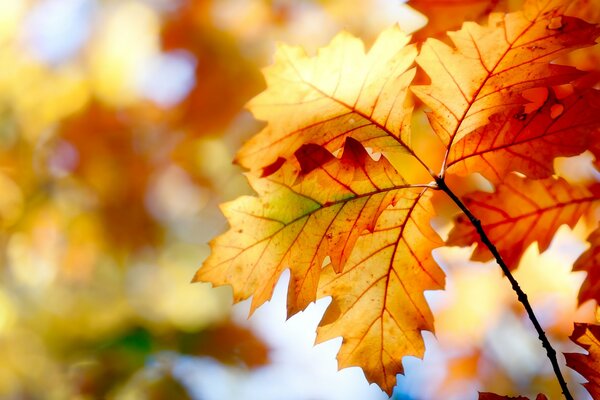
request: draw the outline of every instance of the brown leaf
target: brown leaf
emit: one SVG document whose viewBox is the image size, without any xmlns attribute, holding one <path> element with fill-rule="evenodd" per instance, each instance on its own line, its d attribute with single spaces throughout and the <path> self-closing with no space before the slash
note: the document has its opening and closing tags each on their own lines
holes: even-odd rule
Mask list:
<svg viewBox="0 0 600 400">
<path fill-rule="evenodd" d="M 225 364 L 240 365 L 251 368 L 255 368 L 269 364 L 269 348 L 263 341 L 256 336 L 254 332 L 244 327 L 239 326 L 231 321 L 227 321 L 223 323 L 194 334 L 190 335 L 190 348 L 186 349 L 188 354 L 199 355 L 203 356 L 206 355 L 214 358 Z"/>
</svg>

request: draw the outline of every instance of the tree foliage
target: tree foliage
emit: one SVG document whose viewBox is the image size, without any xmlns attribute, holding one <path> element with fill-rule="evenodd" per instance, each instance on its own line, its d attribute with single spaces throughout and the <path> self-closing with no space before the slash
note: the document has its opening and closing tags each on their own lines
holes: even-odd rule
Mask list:
<svg viewBox="0 0 600 400">
<path fill-rule="evenodd" d="M 534 242 L 544 251 L 561 225 L 573 226 L 596 210 L 599 198 L 595 183 L 576 184 L 556 176 L 554 159 L 594 151 L 600 136 L 600 95 L 594 81 L 574 66 L 557 63 L 575 49 L 594 46 L 600 28 L 574 15 L 569 0 L 530 0 L 517 11 L 490 14 L 486 23 L 465 22 L 459 30 L 448 32 L 448 41 L 429 38 L 418 46 L 396 26 L 383 31 L 367 52 L 361 40 L 342 32 L 312 57 L 299 47 L 280 45 L 273 64 L 264 71 L 268 88 L 248 103 L 249 110 L 267 125 L 240 148 L 235 161 L 249 170 L 246 175 L 257 196 L 245 196 L 222 206 L 232 228 L 211 243 L 212 253 L 197 273 L 194 280 L 232 286 L 236 302 L 252 297 L 252 311 L 269 299 L 281 273 L 289 268 L 288 317 L 298 312 L 317 299 L 328 295 L 333 299 L 318 329 L 317 342 L 340 336 L 344 339 L 338 357 L 339 367 L 360 366 L 369 380 L 391 394 L 405 355 L 423 356 L 422 330 L 433 331 L 433 319 L 423 292 L 444 287 L 444 275 L 430 252 L 444 243 L 430 225 L 437 211 L 430 198 L 440 190 L 476 216 L 459 215 L 445 245 L 476 246 L 473 260 L 489 260 L 491 247 L 482 235 L 486 234 L 510 269 L 514 269 L 526 248 Z M 446 181 L 461 182 L 461 177 L 478 172 L 494 186 L 493 191 L 455 195 Z M 595 276 L 596 247 L 585 253 L 575 267 L 589 272 L 581 299 L 597 298 Z M 421 101 L 430 125 L 410 129 L 421 108 L 413 110 Z M 437 137 L 437 145 L 423 147 L 418 145 L 432 131 Z M 417 68 L 424 73 L 429 83 L 413 84 Z M 479 1 L 465 15 L 480 15 Z M 581 369 L 581 363 L 570 361 L 569 365 Z M 594 379 L 587 388 L 593 393 Z"/>
</svg>

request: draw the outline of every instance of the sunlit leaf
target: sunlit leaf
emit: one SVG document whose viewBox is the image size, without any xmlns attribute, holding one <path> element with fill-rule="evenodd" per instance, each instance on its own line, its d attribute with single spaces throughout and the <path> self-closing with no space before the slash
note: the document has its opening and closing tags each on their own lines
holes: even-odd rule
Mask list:
<svg viewBox="0 0 600 400">
<path fill-rule="evenodd" d="M 397 151 L 406 147 L 409 139 L 408 124 L 411 113 L 410 107 L 404 105 L 408 88 L 415 71 L 410 68 L 416 55 L 416 47 L 412 45 L 406 46 L 410 38 L 395 27 L 383 32 L 366 54 L 361 41 L 347 33 L 341 33 L 334 38 L 329 46 L 320 49 L 317 57 L 308 57 L 303 49 L 281 45 L 278 49 L 275 58 L 275 64 L 265 70 L 268 89 L 250 101 L 248 106 L 257 119 L 267 121 L 268 125 L 245 144 L 235 159 L 244 167 L 255 170 L 273 163 L 280 157 L 287 159 L 303 144 L 312 143 L 322 145 L 332 152 L 342 147 L 346 137 L 350 136 L 358 140 L 365 146 L 381 151 Z"/>
<path fill-rule="evenodd" d="M 600 31 L 595 26 L 578 19 L 562 15 L 564 4 L 558 1 L 545 2 L 541 0 L 528 2 L 523 11 L 506 14 L 491 14 L 487 26 L 481 26 L 472 22 L 465 23 L 460 31 L 447 33 L 455 47 L 451 47 L 435 39 L 427 39 L 416 61 L 431 79 L 431 85 L 412 87 L 413 92 L 432 110 L 428 115 L 431 125 L 444 144 L 448 147 L 474 130 L 488 123 L 488 118 L 495 113 L 514 109 L 524 102 L 521 93 L 526 89 L 540 86 L 567 83 L 581 74 L 574 68 L 547 63 L 572 49 L 594 44 L 594 39 Z"/>
<path fill-rule="evenodd" d="M 583 347 L 589 354 L 571 353 L 565 354 L 568 366 L 576 371 L 584 377 L 589 382 L 582 384 L 592 396 L 592 398 L 600 398 L 600 325 L 585 324 L 577 323 L 575 327 L 571 340 Z"/>
<path fill-rule="evenodd" d="M 566 224 L 572 227 L 590 208 L 593 202 L 598 201 L 598 197 L 591 193 L 584 187 L 571 186 L 562 178 L 550 178 L 542 180 L 532 180 L 514 175 L 509 175 L 496 189 L 495 193 L 477 192 L 465 196 L 463 200 L 475 216 L 480 219 L 484 230 L 510 268 L 516 268 L 522 255 L 530 244 L 537 242 L 540 251 L 544 251 L 549 245 L 556 231 L 561 225 Z M 473 226 L 465 216 L 459 215 L 446 243 L 450 245 L 468 246 L 473 243 L 477 244 L 472 256 L 472 260 L 485 261 L 492 259 L 492 255 L 484 244 Z"/>
<path fill-rule="evenodd" d="M 328 255 L 336 272 L 343 270 L 356 242 L 365 229 L 374 230 L 377 219 L 386 208 L 405 198 L 415 199 L 423 188 L 411 188 L 383 157 L 378 161 L 372 160 L 363 147 L 355 140 L 348 138 L 340 160 L 321 147 L 313 144 L 302 146 L 296 153 L 299 169 L 292 163 L 286 163 L 268 178 L 258 178 L 251 174 L 247 176 L 260 197 L 243 197 L 223 206 L 223 211 L 230 221 L 231 229 L 212 243 L 213 252 L 198 272 L 195 279 L 220 285 L 233 284 L 235 301 L 240 301 L 253 295 L 252 310 L 269 299 L 281 273 L 288 267 L 292 271 L 288 301 L 288 311 L 290 315 L 305 308 L 315 298 L 323 261 Z"/>
<path fill-rule="evenodd" d="M 319 285 L 319 296 L 332 296 L 332 303 L 327 310 L 318 330 L 318 342 L 341 336 L 344 338 L 338 357 L 339 367 L 360 366 L 370 382 L 375 382 L 390 395 L 396 382 L 396 374 L 403 372 L 402 357 L 406 355 L 422 356 L 424 351 L 421 330 L 433 331 L 433 317 L 423 294 L 425 290 L 443 289 L 444 275 L 431 255 L 431 250 L 441 245 L 440 239 L 427 223 L 433 212 L 426 192 L 401 198 L 396 206 L 383 212 L 372 232 L 365 232 L 358 240 L 342 273 L 337 274 L 330 265 L 323 271 Z"/>
<path fill-rule="evenodd" d="M 555 157 L 562 157 L 576 155 L 587 149 L 591 143 L 600 140 L 598 128 L 600 124 L 600 92 L 591 89 L 583 91 L 576 91 L 567 97 L 559 98 L 551 92 L 541 107 L 527 115 L 525 106 L 515 110 L 508 110 L 492 116 L 490 123 L 477 129 L 467 136 L 455 143 L 450 152 L 447 163 L 449 172 L 463 174 L 479 172 L 492 182 L 500 182 L 510 171 L 516 171 L 532 178 L 546 178 L 554 173 L 553 162 Z"/>
<path fill-rule="evenodd" d="M 587 276 L 582 284 L 579 295 L 579 302 L 582 303 L 588 300 L 593 299 L 600 303 L 600 229 L 596 229 L 587 239 L 591 246 L 588 250 L 579 257 L 573 266 L 573 271 L 583 271 L 587 272 Z"/>
</svg>

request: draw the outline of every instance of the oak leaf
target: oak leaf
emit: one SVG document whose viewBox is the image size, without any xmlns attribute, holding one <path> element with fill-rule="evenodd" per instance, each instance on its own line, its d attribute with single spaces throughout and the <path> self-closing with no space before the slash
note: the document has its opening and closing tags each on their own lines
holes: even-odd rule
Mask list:
<svg viewBox="0 0 600 400">
<path fill-rule="evenodd" d="M 274 64 L 264 71 L 268 88 L 249 102 L 248 107 L 257 119 L 267 121 L 268 125 L 244 145 L 237 155 L 236 161 L 246 168 L 256 170 L 276 162 L 279 157 L 289 159 L 298 148 L 307 143 L 322 145 L 332 152 L 342 147 L 346 137 L 350 136 L 360 141 L 365 146 L 376 150 L 393 152 L 405 150 L 408 142 L 408 126 L 412 109 L 404 104 L 410 83 L 414 77 L 415 69 L 410 68 L 416 55 L 416 46 L 408 44 L 410 38 L 396 27 L 383 31 L 366 55 L 362 41 L 344 32 L 338 34 L 327 47 L 320 49 L 317 57 L 310 57 L 300 48 L 281 45 L 277 50 Z"/>
<path fill-rule="evenodd" d="M 281 273 L 289 267 L 288 316 L 297 312 L 319 297 L 332 296 L 332 301 L 318 329 L 318 342 L 340 336 L 344 337 L 338 357 L 340 367 L 361 366 L 369 382 L 375 382 L 391 395 L 404 355 L 423 356 L 422 330 L 433 330 L 433 320 L 423 291 L 443 288 L 444 275 L 433 259 L 430 251 L 443 243 L 429 224 L 434 212 L 430 199 L 433 188 L 442 181 L 421 158 L 427 149 L 413 147 L 409 123 L 413 111 L 407 102 L 408 88 L 414 76 L 415 46 L 407 45 L 410 39 L 395 27 L 383 32 L 366 54 L 361 41 L 343 32 L 312 58 L 299 48 L 280 46 L 274 65 L 265 70 L 268 88 L 248 104 L 252 113 L 268 125 L 240 149 L 236 161 L 250 170 L 248 178 L 258 197 L 246 196 L 222 206 L 232 228 L 212 242 L 212 252 L 194 279 L 219 285 L 232 285 L 235 302 L 253 296 L 251 312 L 270 298 Z M 468 24 L 452 36 L 459 50 L 434 41 L 425 42 L 419 63 L 432 78 L 432 85 L 414 89 L 434 109 L 429 119 L 445 146 L 439 146 L 439 160 L 454 150 L 453 144 L 485 125 L 493 114 L 517 109 L 527 101 L 519 91 L 541 85 L 564 84 L 581 75 L 576 69 L 548 64 L 553 57 L 575 47 L 591 44 L 598 30 L 590 24 L 560 16 L 560 8 L 539 10 L 531 5 L 524 12 L 490 17 L 490 27 Z M 561 218 L 544 220 L 551 232 L 540 238 L 543 228 L 537 227 L 533 239 L 522 240 L 518 245 L 539 240 L 543 246 L 563 220 L 572 223 L 582 213 L 593 197 L 584 189 L 570 188 L 565 182 L 550 180 L 524 184 L 517 175 L 510 175 L 504 185 L 511 183 L 539 191 L 540 203 L 525 201 L 515 209 L 522 228 L 532 228 L 527 212 L 544 219 L 560 206 L 567 210 Z M 453 232 L 468 245 L 479 237 L 460 225 Z M 404 160 L 409 158 L 428 174 L 425 181 L 414 181 L 413 170 Z M 576 151 L 555 147 L 546 154 L 549 159 Z M 503 198 L 508 189 L 501 185 L 496 196 Z M 436 49 L 444 53 L 439 60 L 430 58 Z M 457 111 L 454 120 L 441 108 Z M 562 130 L 557 136 L 561 140 L 572 131 Z M 456 82 L 444 85 L 444 78 Z M 477 54 L 479 44 L 485 53 Z M 471 70 L 473 61 L 480 67 Z M 508 143 L 515 138 L 506 134 Z M 471 155 L 463 149 L 462 156 Z"/>
<path fill-rule="evenodd" d="M 530 244 L 537 242 L 540 251 L 544 251 L 549 245 L 555 233 L 561 225 L 566 224 L 572 227 L 590 208 L 592 203 L 600 199 L 585 188 L 571 185 L 561 178 L 551 178 L 540 180 L 532 180 L 512 174 L 496 187 L 495 193 L 477 192 L 466 195 L 463 200 L 469 208 L 481 221 L 484 230 L 499 251 L 509 268 L 516 268 L 521 256 Z M 478 261 L 489 261 L 493 256 L 482 242 L 472 223 L 460 214 L 447 240 L 447 245 L 470 246 L 473 242 L 477 244 L 471 258 Z"/>
<path fill-rule="evenodd" d="M 576 323 L 574 331 L 570 339 L 588 351 L 588 354 L 574 353 L 566 353 L 565 355 L 568 366 L 584 376 L 589 382 L 582 385 L 587 389 L 594 399 L 600 398 L 600 325 L 587 324 L 581 323 Z"/>
<path fill-rule="evenodd" d="M 506 110 L 493 116 L 488 124 L 477 129 L 456 143 L 450 150 L 447 165 L 448 171 L 462 175 L 478 172 L 494 183 L 500 182 L 511 171 L 519 172 L 531 178 L 547 178 L 554 173 L 553 161 L 555 157 L 563 157 L 576 155 L 586 150 L 592 142 L 600 140 L 598 129 L 600 125 L 600 92 L 592 89 L 582 90 L 574 89 L 573 93 L 560 99 L 552 90 L 540 108 L 528 114 L 525 113 L 525 107 L 515 110 Z"/>
<path fill-rule="evenodd" d="M 329 266 L 323 271 L 319 285 L 319 296 L 332 296 L 332 303 L 328 308 L 318 329 L 317 342 L 343 336 L 343 341 L 338 357 L 339 367 L 361 366 L 369 382 L 375 382 L 390 395 L 396 383 L 396 374 L 403 372 L 402 359 L 404 355 L 422 356 L 424 352 L 421 330 L 433 331 L 433 317 L 423 294 L 424 290 L 443 289 L 445 276 L 431 255 L 433 249 L 442 245 L 440 238 L 427 223 L 433 212 L 427 193 L 407 193 L 393 208 L 388 209 L 381 214 L 373 231 L 361 235 L 342 273 L 338 274 Z"/>
<path fill-rule="evenodd" d="M 432 80 L 429 86 L 413 86 L 412 90 L 432 111 L 428 113 L 429 122 L 447 148 L 474 130 L 488 123 L 488 119 L 491 115 L 519 107 L 524 101 L 520 93 L 529 88 L 567 83 L 581 75 L 574 67 L 548 64 L 560 55 L 577 48 L 594 44 L 594 39 L 600 31 L 596 26 L 575 18 L 561 15 L 565 2 L 555 1 L 543 2 L 527 2 L 523 11 L 506 14 L 491 14 L 487 27 L 471 22 L 464 23 L 461 30 L 447 33 L 455 47 L 451 47 L 436 39 L 428 39 L 424 44 L 416 61 Z"/>
<path fill-rule="evenodd" d="M 356 242 L 365 229 L 373 230 L 378 217 L 390 205 L 394 205 L 401 198 L 414 197 L 424 189 L 409 186 L 384 157 L 375 162 L 357 141 L 348 138 L 340 160 L 320 146 L 313 144 L 304 145 L 296 152 L 299 168 L 288 162 L 267 178 L 259 178 L 249 173 L 248 179 L 260 197 L 243 197 L 221 206 L 233 228 L 212 243 L 212 253 L 194 279 L 208 281 L 218 285 L 233 284 L 235 301 L 241 301 L 253 295 L 252 310 L 268 300 L 281 273 L 289 267 L 291 271 L 288 311 L 290 315 L 303 309 L 315 299 L 318 281 L 324 259 L 329 256 L 336 272 L 341 271 Z"/>
<path fill-rule="evenodd" d="M 578 298 L 579 302 L 582 303 L 593 298 L 600 304 L 600 227 L 590 234 L 587 240 L 591 245 L 591 247 L 579 257 L 573 266 L 573 271 L 586 271 L 587 275 L 581 287 Z"/>
</svg>

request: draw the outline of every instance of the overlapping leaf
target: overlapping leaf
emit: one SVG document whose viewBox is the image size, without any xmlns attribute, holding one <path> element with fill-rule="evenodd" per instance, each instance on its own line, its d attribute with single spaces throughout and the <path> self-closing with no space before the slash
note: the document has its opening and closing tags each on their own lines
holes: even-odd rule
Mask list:
<svg viewBox="0 0 600 400">
<path fill-rule="evenodd" d="M 422 292 L 442 288 L 444 276 L 431 257 L 431 250 L 442 243 L 428 222 L 433 214 L 428 183 L 412 181 L 410 169 L 395 157 L 402 150 L 430 171 L 411 146 L 408 124 L 412 110 L 405 102 L 409 84 L 413 78 L 416 49 L 396 27 L 385 31 L 366 54 L 360 41 L 343 32 L 313 58 L 300 49 L 280 46 L 274 65 L 266 69 L 267 90 L 250 102 L 249 107 L 256 117 L 268 125 L 242 148 L 236 161 L 253 171 L 247 176 L 259 197 L 245 197 L 222 206 L 232 228 L 212 243 L 213 252 L 194 279 L 233 287 L 235 301 L 253 296 L 252 310 L 271 298 L 273 288 L 284 269 L 291 269 L 287 312 L 292 315 L 317 298 L 331 295 L 332 301 L 319 328 L 318 341 L 344 337 L 338 357 L 340 367 L 360 365 L 369 379 L 391 394 L 403 355 L 423 355 L 422 329 L 433 330 L 432 317 Z M 552 158 L 580 153 L 588 143 L 595 109 L 584 115 L 583 126 L 573 126 L 575 107 L 596 102 L 595 91 L 582 98 L 553 96 L 533 115 L 514 113 L 527 101 L 520 95 L 524 89 L 566 83 L 581 75 L 576 69 L 550 64 L 551 59 L 573 48 L 591 44 L 600 30 L 588 23 L 561 15 L 561 1 L 530 2 L 523 12 L 491 16 L 487 28 L 469 22 L 451 36 L 456 49 L 431 39 L 425 43 L 418 61 L 433 82 L 414 91 L 432 110 L 428 118 L 447 150 L 448 161 L 457 173 L 482 172 L 496 182 L 513 169 L 538 178 L 552 174 Z M 474 193 L 465 199 L 511 266 L 527 246 L 537 240 L 544 249 L 561 223 L 574 224 L 596 198 L 584 188 L 572 188 L 564 180 L 531 181 L 513 174 L 497 187 L 497 193 Z M 460 220 L 450 236 L 449 244 L 467 245 L 479 243 L 474 256 L 477 260 L 489 257 L 472 225 Z M 518 162 L 501 161 L 488 169 L 487 158 L 515 153 L 525 156 Z M 377 162 L 367 154 L 367 147 L 384 154 Z M 575 143 L 566 141 L 566 135 L 583 134 Z M 542 154 L 533 154 L 532 146 L 547 146 Z M 333 156 L 343 147 L 341 158 Z"/>
<path fill-rule="evenodd" d="M 587 276 L 582 284 L 579 295 L 579 302 L 582 303 L 593 298 L 600 304 L 600 228 L 594 231 L 588 238 L 588 242 L 592 245 L 589 249 L 579 257 L 573 266 L 573 271 L 587 271 Z"/>
<path fill-rule="evenodd" d="M 520 94 L 526 89 L 546 85 L 553 85 L 569 82 L 579 75 L 578 71 L 571 67 L 548 64 L 549 61 L 570 50 L 592 44 L 599 31 L 597 27 L 576 18 L 562 16 L 563 1 L 528 1 L 523 11 L 506 14 L 491 14 L 487 27 L 470 22 L 463 24 L 462 30 L 448 33 L 455 47 L 451 47 L 435 39 L 427 39 L 416 61 L 431 79 L 431 85 L 412 87 L 413 92 L 432 110 L 428 116 L 433 129 L 448 148 L 474 130 L 488 123 L 490 115 L 517 107 L 524 101 Z"/>
<path fill-rule="evenodd" d="M 516 110 L 507 110 L 492 117 L 489 124 L 479 128 L 453 145 L 450 151 L 447 164 L 449 172 L 463 174 L 478 172 L 494 183 L 498 182 L 511 171 L 517 171 L 531 178 L 545 178 L 554 174 L 553 161 L 555 157 L 576 155 L 586 150 L 593 141 L 600 140 L 598 129 L 600 125 L 600 93 L 596 90 L 577 91 L 561 99 L 551 92 L 543 106 L 528 115 L 523 108 Z"/>
<path fill-rule="evenodd" d="M 338 275 L 330 265 L 323 272 L 319 286 L 319 296 L 332 296 L 332 303 L 327 310 L 318 330 L 318 342 L 343 336 L 343 343 L 338 355 L 339 367 L 361 366 L 369 382 L 375 382 L 390 395 L 396 383 L 396 374 L 403 372 L 402 359 L 404 355 L 422 356 L 424 351 L 421 330 L 433 331 L 433 318 L 423 295 L 424 290 L 443 289 L 444 275 L 432 257 L 431 250 L 442 245 L 440 239 L 427 222 L 433 213 L 427 193 L 411 192 L 404 195 L 396 206 L 383 212 L 379 218 L 373 231 L 362 235 L 358 240 L 343 272 Z"/>
<path fill-rule="evenodd" d="M 542 180 L 532 180 L 512 174 L 507 177 L 502 184 L 497 185 L 495 193 L 477 192 L 467 195 L 463 200 L 472 212 L 480 219 L 485 232 L 496 247 L 509 267 L 516 268 L 520 257 L 530 244 L 537 242 L 540 251 L 546 250 L 559 226 L 565 224 L 572 226 L 589 210 L 592 203 L 600 199 L 585 188 L 570 185 L 562 178 L 550 178 Z M 468 219 L 462 215 L 457 218 L 455 226 L 448 236 L 447 245 L 469 246 L 473 243 L 477 244 L 472 256 L 472 260 L 487 261 L 493 257 Z"/>
<path fill-rule="evenodd" d="M 416 55 L 415 45 L 407 46 L 409 39 L 397 26 L 382 33 L 366 55 L 361 41 L 347 33 L 338 34 L 327 47 L 320 49 L 318 57 L 308 57 L 302 48 L 283 46 L 279 47 L 275 57 L 275 64 L 265 70 L 268 88 L 247 105 L 257 119 L 267 121 L 268 125 L 243 146 L 235 159 L 244 167 L 255 170 L 275 162 L 280 157 L 287 159 L 304 143 L 313 143 L 325 146 L 330 152 L 341 148 L 345 138 L 351 136 L 371 148 L 392 152 L 405 148 L 408 141 L 408 123 L 412 109 L 404 106 L 408 86 L 414 76 L 415 70 L 410 68 Z"/>
<path fill-rule="evenodd" d="M 384 32 L 365 56 L 361 41 L 343 33 L 315 57 L 309 59 L 298 49 L 280 47 L 275 65 L 266 71 L 269 88 L 249 104 L 256 117 L 269 121 L 267 127 L 250 141 L 238 154 L 238 161 L 249 168 L 262 169 L 261 177 L 253 172 L 247 176 L 259 197 L 245 197 L 224 205 L 223 210 L 232 228 L 212 243 L 213 251 L 194 279 L 219 285 L 232 284 L 236 302 L 253 295 L 252 310 L 268 300 L 281 273 L 288 267 L 291 273 L 287 307 L 290 315 L 304 308 L 318 297 L 332 295 L 333 301 L 319 331 L 320 341 L 343 335 L 344 341 L 339 357 L 341 366 L 360 365 L 369 379 L 391 393 L 397 373 L 402 372 L 401 360 L 404 355 L 422 356 L 424 349 L 420 330 L 432 330 L 433 321 L 423 294 L 424 290 L 442 288 L 444 276 L 431 257 L 431 250 L 442 243 L 428 223 L 433 213 L 426 184 L 410 185 L 383 156 L 376 162 L 368 154 L 364 146 L 387 153 L 400 149 L 411 154 L 407 124 L 411 110 L 404 105 L 408 85 L 415 72 L 409 69 L 416 52 L 414 46 L 404 47 L 409 39 L 395 27 Z M 340 159 L 331 155 L 345 143 Z M 331 263 L 323 269 L 325 258 Z"/>
<path fill-rule="evenodd" d="M 567 365 L 575 370 L 586 378 L 589 382 L 582 385 L 587 389 L 594 399 L 600 398 L 600 325 L 584 324 L 579 323 L 575 325 L 574 333 L 571 336 L 571 340 L 583 347 L 590 354 L 570 353 L 565 354 Z"/>
<path fill-rule="evenodd" d="M 363 147 L 353 139 L 348 138 L 340 160 L 321 147 L 313 144 L 304 146 L 296 152 L 301 171 L 288 162 L 268 178 L 258 178 L 249 174 L 250 182 L 260 197 L 243 197 L 223 206 L 223 212 L 228 218 L 232 227 L 227 233 L 217 238 L 212 245 L 214 251 L 196 275 L 196 280 L 209 281 L 218 285 L 233 284 L 235 301 L 239 301 L 254 295 L 252 305 L 255 309 L 271 297 L 273 288 L 284 269 L 291 268 L 290 295 L 288 299 L 288 311 L 292 314 L 306 307 L 315 297 L 321 267 L 326 256 L 330 257 L 334 269 L 339 272 L 348 258 L 359 236 L 366 229 L 374 229 L 376 219 L 386 207 L 423 189 L 409 187 L 384 157 L 377 161 L 372 160 Z"/>
</svg>

